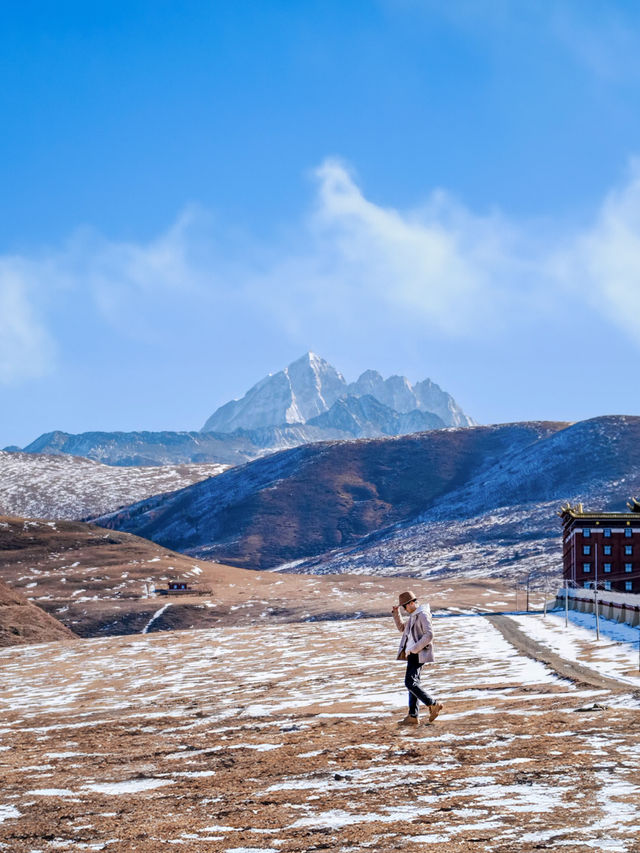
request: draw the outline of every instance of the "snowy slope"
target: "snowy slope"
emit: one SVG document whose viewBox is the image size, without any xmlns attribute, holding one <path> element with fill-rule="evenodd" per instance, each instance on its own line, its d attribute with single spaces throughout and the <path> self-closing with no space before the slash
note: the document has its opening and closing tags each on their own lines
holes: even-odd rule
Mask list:
<svg viewBox="0 0 640 853">
<path fill-rule="evenodd" d="M 304 423 L 311 418 L 329 409 L 346 388 L 345 380 L 331 365 L 313 353 L 308 353 L 277 374 L 270 374 L 255 385 L 239 400 L 232 400 L 220 408 L 208 419 L 203 428 L 203 432 L 221 432 L 230 433 L 239 428 L 248 430 L 291 423 Z"/>
<path fill-rule="evenodd" d="M 402 573 L 414 577 L 432 577 L 453 572 L 472 577 L 507 576 L 522 577 L 529 573 L 558 573 L 561 569 L 561 525 L 556 513 L 561 501 L 582 502 L 590 509 L 625 511 L 627 498 L 640 493 L 640 417 L 606 416 L 571 425 L 525 447 L 515 447 L 499 460 L 473 473 L 461 487 L 450 491 L 425 512 L 385 530 L 373 533 L 354 548 L 338 549 L 315 560 L 297 560 L 284 568 L 308 572 L 342 572 L 391 575 Z"/>
<path fill-rule="evenodd" d="M 82 458 L 65 455 L 52 456 L 21 453 L 7 453 L 0 451 L 0 515 L 66 519 L 81 518 L 114 510 L 118 507 L 156 494 L 175 490 L 221 473 L 227 466 L 217 464 L 179 465 L 156 467 L 112 467 Z"/>
<path fill-rule="evenodd" d="M 64 454 L 80 456 L 110 465 L 131 466 L 148 466 L 213 463 L 222 465 L 239 464 L 262 455 L 265 451 L 253 441 L 250 435 L 220 435 L 212 433 L 163 431 L 111 432 L 94 431 L 78 434 L 71 434 L 60 431 L 54 431 L 40 436 L 24 448 L 24 452 L 38 454 Z"/>
</svg>

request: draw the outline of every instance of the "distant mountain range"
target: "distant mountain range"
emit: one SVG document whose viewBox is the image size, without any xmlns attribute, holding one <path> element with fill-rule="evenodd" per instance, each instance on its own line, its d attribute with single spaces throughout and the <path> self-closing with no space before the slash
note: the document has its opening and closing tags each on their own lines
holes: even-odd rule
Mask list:
<svg viewBox="0 0 640 853">
<path fill-rule="evenodd" d="M 111 465 L 136 466 L 211 462 L 236 465 L 282 449 L 320 441 L 400 435 L 447 427 L 472 426 L 474 422 L 447 392 L 428 379 L 412 386 L 405 377 L 393 376 L 385 379 L 374 370 L 366 370 L 356 382 L 348 384 L 337 370 L 319 356 L 309 352 L 280 372 L 269 375 L 252 387 L 241 399 L 228 402 L 215 411 L 199 432 L 90 432 L 74 435 L 59 431 L 46 433 L 24 448 L 25 453 L 77 455 Z M 21 448 L 5 448 L 15 453 Z"/>
<path fill-rule="evenodd" d="M 154 497 L 97 520 L 99 525 L 131 532 L 190 555 L 251 568 L 276 568 L 313 573 L 348 572 L 426 577 L 434 573 L 465 571 L 466 576 L 509 575 L 511 566 L 521 577 L 523 570 L 541 573 L 561 567 L 560 524 L 554 513 L 562 500 L 583 501 L 589 507 L 622 509 L 628 496 L 640 493 L 640 417 L 609 416 L 574 424 L 539 422 L 444 430 L 386 439 L 321 444 L 280 452 L 168 495 Z"/>
</svg>

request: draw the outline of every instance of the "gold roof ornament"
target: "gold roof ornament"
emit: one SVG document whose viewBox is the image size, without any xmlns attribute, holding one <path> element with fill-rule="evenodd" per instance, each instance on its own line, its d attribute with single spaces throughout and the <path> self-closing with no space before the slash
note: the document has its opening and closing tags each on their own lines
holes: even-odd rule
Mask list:
<svg viewBox="0 0 640 853">
<path fill-rule="evenodd" d="M 557 512 L 557 516 L 563 517 L 568 514 L 575 517 L 580 515 L 584 515 L 584 508 L 582 503 L 578 503 L 573 506 L 569 501 L 565 501 Z M 638 512 L 640 512 L 640 506 L 639 504 Z"/>
<path fill-rule="evenodd" d="M 640 502 L 636 497 L 631 497 L 629 501 L 627 502 L 627 506 L 631 512 L 640 513 Z"/>
</svg>

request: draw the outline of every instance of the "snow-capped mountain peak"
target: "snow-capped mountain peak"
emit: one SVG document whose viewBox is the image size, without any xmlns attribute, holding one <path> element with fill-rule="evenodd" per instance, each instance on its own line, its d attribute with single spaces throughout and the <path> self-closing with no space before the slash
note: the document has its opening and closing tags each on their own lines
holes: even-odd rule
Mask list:
<svg viewBox="0 0 640 853">
<path fill-rule="evenodd" d="M 304 423 L 311 418 L 328 410 L 338 398 L 345 393 L 346 383 L 341 374 L 327 362 L 312 352 L 308 352 L 281 371 L 269 375 L 252 387 L 241 399 L 231 401 L 218 409 L 208 420 L 203 428 L 204 432 L 214 431 L 228 433 L 238 429 L 252 429 L 296 423 Z"/>
<path fill-rule="evenodd" d="M 231 433 L 238 429 L 251 430 L 290 424 L 304 424 L 330 410 L 337 400 L 344 397 L 360 398 L 369 395 L 397 414 L 406 414 L 417 411 L 434 414 L 447 426 L 470 426 L 475 422 L 465 414 L 452 397 L 428 379 L 413 386 L 405 376 L 394 375 L 385 380 L 376 370 L 366 370 L 355 383 L 347 384 L 341 373 L 325 360 L 313 352 L 308 352 L 282 370 L 267 376 L 255 385 L 240 399 L 231 401 L 218 409 L 205 423 L 202 432 Z"/>
</svg>

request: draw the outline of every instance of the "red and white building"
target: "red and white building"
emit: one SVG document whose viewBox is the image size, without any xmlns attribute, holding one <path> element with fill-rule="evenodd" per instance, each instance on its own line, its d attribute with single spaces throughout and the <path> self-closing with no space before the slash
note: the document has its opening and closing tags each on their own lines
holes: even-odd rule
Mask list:
<svg viewBox="0 0 640 853">
<path fill-rule="evenodd" d="M 630 511 L 625 513 L 595 512 L 584 511 L 581 503 L 573 507 L 568 503 L 562 506 L 558 514 L 563 519 L 563 562 L 564 578 L 574 587 L 590 589 L 595 588 L 620 592 L 640 593 L 640 503 L 633 498 L 628 505 Z"/>
</svg>

